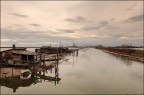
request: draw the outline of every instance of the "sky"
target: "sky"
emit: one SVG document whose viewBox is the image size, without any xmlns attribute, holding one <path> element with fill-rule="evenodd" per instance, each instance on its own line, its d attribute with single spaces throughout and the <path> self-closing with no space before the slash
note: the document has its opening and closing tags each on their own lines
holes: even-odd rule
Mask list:
<svg viewBox="0 0 144 95">
<path fill-rule="evenodd" d="M 101 44 L 105 46 L 113 46 L 126 44 L 131 45 L 143 45 L 143 1 L 1 1 L 1 46 L 11 46 L 13 43 L 17 46 L 46 46 L 50 45 L 55 46 L 59 46 L 61 42 L 62 46 L 68 46 L 73 44 L 73 42 L 80 46 L 92 45 L 90 46 Z"/>
</svg>

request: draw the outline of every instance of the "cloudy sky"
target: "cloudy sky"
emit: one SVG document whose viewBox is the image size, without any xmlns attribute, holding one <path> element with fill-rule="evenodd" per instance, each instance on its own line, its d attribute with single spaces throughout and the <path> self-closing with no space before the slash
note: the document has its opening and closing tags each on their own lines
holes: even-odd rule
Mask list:
<svg viewBox="0 0 144 95">
<path fill-rule="evenodd" d="M 95 45 L 100 44 L 108 46 L 113 45 L 129 44 L 136 45 L 142 45 L 143 41 L 143 1 L 1 1 L 1 46 L 10 46 L 15 43 L 18 46 L 33 46 L 50 45 L 50 44 L 54 46 L 59 45 L 60 41 L 63 45 L 72 45 L 72 40 L 79 45 Z"/>
</svg>

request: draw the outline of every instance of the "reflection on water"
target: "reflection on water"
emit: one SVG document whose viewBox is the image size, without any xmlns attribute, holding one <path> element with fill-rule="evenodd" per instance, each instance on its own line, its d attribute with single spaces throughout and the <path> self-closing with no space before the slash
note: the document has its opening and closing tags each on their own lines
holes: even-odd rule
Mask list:
<svg viewBox="0 0 144 95">
<path fill-rule="evenodd" d="M 42 83 L 42 81 L 47 82 L 45 81 L 50 82 L 54 82 L 55 85 L 60 83 L 58 82 L 62 79 L 60 78 L 59 77 L 58 68 L 58 64 L 55 63 L 54 67 L 46 66 L 34 66 L 29 69 L 12 68 L 0 68 L 1 69 L 0 72 L 1 73 L 0 76 L 1 79 L 0 84 L 1 86 L 5 86 L 5 87 L 13 89 L 13 92 L 17 92 L 15 91 L 20 87 L 28 87 L 32 85 L 39 84 L 37 83 Z M 49 73 L 47 72 L 54 73 L 55 76 L 48 76 L 45 74 Z"/>
<path fill-rule="evenodd" d="M 132 60 L 131 60 L 127 58 L 116 56 L 103 52 L 99 50 L 90 48 L 87 51 L 79 50 L 79 53 L 68 54 L 65 58 L 61 60 L 59 66 L 58 64 L 53 67 L 45 66 L 36 66 L 29 69 L 7 68 L 1 68 L 1 93 L 6 94 L 143 94 L 143 63 Z"/>
<path fill-rule="evenodd" d="M 129 58 L 117 55 L 109 54 L 111 55 L 118 60 L 123 61 L 120 63 L 123 63 L 127 65 L 128 66 L 130 66 L 136 61 L 138 60 L 129 59 Z M 144 62 L 137 62 L 142 64 Z"/>
<path fill-rule="evenodd" d="M 144 62 L 134 59 L 131 59 L 127 57 L 117 55 L 111 54 L 108 55 L 113 56 L 111 57 L 115 58 L 120 61 L 122 62 L 120 63 L 127 65 L 127 66 L 131 66 L 136 63 L 143 65 Z"/>
</svg>

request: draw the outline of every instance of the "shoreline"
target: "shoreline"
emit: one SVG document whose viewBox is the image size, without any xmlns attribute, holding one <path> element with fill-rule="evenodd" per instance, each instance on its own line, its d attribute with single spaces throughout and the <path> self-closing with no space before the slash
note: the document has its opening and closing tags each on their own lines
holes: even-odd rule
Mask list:
<svg viewBox="0 0 144 95">
<path fill-rule="evenodd" d="M 144 62 L 144 58 L 140 58 L 140 57 L 133 56 L 126 54 L 122 54 L 114 52 L 111 52 L 107 50 L 102 50 L 103 52 L 111 54 L 120 56 L 130 58 L 128 59 L 136 60 L 142 62 Z"/>
</svg>

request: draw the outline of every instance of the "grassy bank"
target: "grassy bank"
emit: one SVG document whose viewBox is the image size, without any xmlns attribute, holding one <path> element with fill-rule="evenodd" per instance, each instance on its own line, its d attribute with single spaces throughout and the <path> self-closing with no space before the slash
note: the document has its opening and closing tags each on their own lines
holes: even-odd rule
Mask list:
<svg viewBox="0 0 144 95">
<path fill-rule="evenodd" d="M 122 56 L 127 57 L 133 59 L 139 60 L 140 61 L 144 61 L 144 50 L 138 50 L 127 48 L 98 48 L 101 49 L 106 52 L 109 53 Z"/>
</svg>

